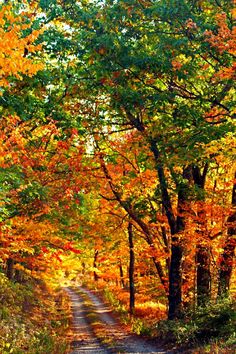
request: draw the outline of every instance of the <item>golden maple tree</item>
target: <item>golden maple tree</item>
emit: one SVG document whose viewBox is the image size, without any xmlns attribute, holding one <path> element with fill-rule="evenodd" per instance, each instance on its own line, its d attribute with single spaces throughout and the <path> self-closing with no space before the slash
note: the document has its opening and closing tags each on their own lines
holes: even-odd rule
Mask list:
<svg viewBox="0 0 236 354">
<path fill-rule="evenodd" d="M 31 22 L 33 19 L 33 14 L 29 12 L 21 12 L 20 14 L 16 14 L 11 4 L 7 5 L 3 5 L 0 10 L 0 35 L 1 39 L 0 48 L 0 88 L 9 87 L 11 77 L 14 77 L 22 81 L 22 75 L 32 76 L 44 67 L 43 63 L 35 60 L 34 58 L 30 56 L 41 49 L 41 45 L 34 45 L 42 30 L 31 30 Z M 26 30 L 30 30 L 31 33 L 26 34 Z"/>
</svg>

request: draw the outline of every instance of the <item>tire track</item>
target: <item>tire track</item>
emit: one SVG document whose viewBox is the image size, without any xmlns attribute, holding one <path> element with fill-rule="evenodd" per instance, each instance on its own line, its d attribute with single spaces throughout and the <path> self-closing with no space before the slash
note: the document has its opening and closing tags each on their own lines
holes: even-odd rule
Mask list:
<svg viewBox="0 0 236 354">
<path fill-rule="evenodd" d="M 104 348 L 94 334 L 92 329 L 86 318 L 87 313 L 85 307 L 84 307 L 82 298 L 72 290 L 69 288 L 65 288 L 69 296 L 71 301 L 71 305 L 73 316 L 73 328 L 75 336 L 75 340 L 73 342 L 73 350 L 71 354 L 90 354 L 94 353 L 101 354 L 109 354 L 110 352 Z"/>
<path fill-rule="evenodd" d="M 86 294 L 92 303 L 102 323 L 105 324 L 106 335 L 110 337 L 116 345 L 112 349 L 112 353 L 124 353 L 128 354 L 135 353 L 139 354 L 143 353 L 150 354 L 171 354 L 170 350 L 168 352 L 149 343 L 145 340 L 135 335 L 131 335 L 124 331 L 117 321 L 112 317 L 111 313 L 111 309 L 107 306 L 93 293 L 87 289 L 80 287 L 78 288 L 82 293 Z"/>
</svg>

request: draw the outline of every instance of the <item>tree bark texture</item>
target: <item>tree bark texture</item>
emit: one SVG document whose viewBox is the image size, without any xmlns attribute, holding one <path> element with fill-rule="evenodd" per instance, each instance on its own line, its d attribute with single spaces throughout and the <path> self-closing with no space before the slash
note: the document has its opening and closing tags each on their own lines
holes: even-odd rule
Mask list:
<svg viewBox="0 0 236 354">
<path fill-rule="evenodd" d="M 119 259 L 119 264 L 120 278 L 121 287 L 124 288 L 125 288 L 124 275 L 122 264 L 121 259 Z"/>
<path fill-rule="evenodd" d="M 171 238 L 171 253 L 169 273 L 169 293 L 168 297 L 169 303 L 168 319 L 174 319 L 180 317 L 182 310 L 182 270 L 183 248 L 178 233 L 184 231 L 185 227 L 185 211 L 189 186 L 191 175 L 191 168 L 188 166 L 183 169 L 183 178 L 188 180 L 187 184 L 178 185 L 179 189 L 178 198 L 178 215 L 175 217 L 170 196 L 168 190 L 164 168 L 160 162 L 160 154 L 156 142 L 152 140 L 150 142 L 150 149 L 153 153 L 155 159 L 157 172 L 161 190 L 162 202 L 168 222 L 170 228 Z"/>
<path fill-rule="evenodd" d="M 8 258 L 6 264 L 6 275 L 9 280 L 12 280 L 14 275 L 14 260 L 12 258 Z"/>
<path fill-rule="evenodd" d="M 94 257 L 93 268 L 94 266 L 94 281 L 98 281 L 99 277 L 96 270 L 97 268 L 97 262 L 98 254 L 98 250 L 95 250 Z"/>
<path fill-rule="evenodd" d="M 196 248 L 196 276 L 197 298 L 197 305 L 203 306 L 207 304 L 210 299 L 211 293 L 211 274 L 210 269 L 211 257 L 210 248 L 206 241 L 207 224 L 205 208 L 205 199 L 204 192 L 206 177 L 208 170 L 208 164 L 206 163 L 203 169 L 202 174 L 198 166 L 193 166 L 192 170 L 193 172 L 193 177 L 195 185 L 199 190 L 199 194 L 197 197 L 199 204 L 197 215 L 198 217 L 198 225 L 197 232 L 199 236 L 199 241 Z"/>
<path fill-rule="evenodd" d="M 227 221 L 228 226 L 227 235 L 224 246 L 222 254 L 220 259 L 219 280 L 218 290 L 218 294 L 220 297 L 228 295 L 230 286 L 230 281 L 232 273 L 234 260 L 234 256 L 236 243 L 236 209 L 235 211 L 236 205 L 236 172 L 235 177 L 232 194 L 232 204 L 233 210 Z"/>
<path fill-rule="evenodd" d="M 134 275 L 134 269 L 135 257 L 134 252 L 133 233 L 133 227 L 131 222 L 129 222 L 128 226 L 128 230 L 129 248 L 130 253 L 129 266 L 129 281 L 130 301 L 130 314 L 132 315 L 134 314 L 135 304 L 135 294 Z"/>
<path fill-rule="evenodd" d="M 210 263 L 210 252 L 209 247 L 203 246 L 200 244 L 197 245 L 196 254 L 197 276 L 197 305 L 203 306 L 207 304 L 207 303 L 210 299 L 211 291 L 211 284 Z"/>
</svg>

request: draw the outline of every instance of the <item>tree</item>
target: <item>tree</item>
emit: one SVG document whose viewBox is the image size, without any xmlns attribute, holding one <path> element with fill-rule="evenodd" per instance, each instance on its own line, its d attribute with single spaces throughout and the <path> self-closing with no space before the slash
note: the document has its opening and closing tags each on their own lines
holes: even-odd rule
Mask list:
<svg viewBox="0 0 236 354">
<path fill-rule="evenodd" d="M 43 63 L 34 59 L 33 54 L 41 49 L 41 45 L 35 45 L 35 42 L 42 31 L 43 30 L 35 30 L 31 29 L 30 18 L 32 19 L 33 14 L 29 11 L 21 12 L 21 14 L 17 14 L 12 5 L 3 5 L 0 9 L 0 21 L 1 27 L 0 31 L 2 39 L 0 49 L 0 62 L 1 78 L 0 82 L 1 94 L 3 93 L 3 89 L 9 87 L 10 83 L 14 82 L 14 78 L 20 80 L 24 79 L 22 75 L 26 75 L 31 77 L 43 68 Z"/>
<path fill-rule="evenodd" d="M 84 126 L 94 134 L 102 130 L 106 136 L 106 125 L 117 130 L 130 128 L 138 132 L 143 145 L 148 146 L 152 155 L 148 158 L 154 162 L 157 176 L 156 185 L 156 193 L 159 197 L 159 204 L 163 206 L 168 223 L 168 228 L 172 238 L 169 277 L 169 319 L 180 316 L 182 303 L 182 265 L 184 246 L 182 238 L 185 228 L 183 212 L 194 189 L 197 195 L 198 184 L 191 186 L 184 176 L 190 165 L 204 177 L 203 167 L 211 162 L 211 155 L 206 162 L 201 158 L 205 145 L 217 140 L 234 130 L 231 120 L 235 114 L 231 103 L 234 92 L 232 78 L 214 84 L 221 62 L 226 67 L 231 66 L 232 57 L 224 53 L 217 52 L 209 39 L 209 32 L 215 28 L 214 17 L 219 11 L 218 5 L 207 2 L 197 5 L 189 1 L 180 1 L 176 7 L 173 1 L 166 2 L 142 3 L 136 1 L 122 2 L 114 3 L 95 4 L 89 8 L 65 3 L 67 13 L 66 20 L 75 30 L 72 36 L 76 50 L 80 54 L 75 63 L 77 79 L 77 85 L 83 92 L 81 97 L 75 92 L 78 101 L 77 114 L 83 116 Z M 199 280 L 205 278 L 207 285 L 203 288 L 199 289 L 199 296 L 209 296 L 209 272 L 208 268 L 209 257 L 205 250 L 199 249 L 198 256 L 206 256 L 206 267 L 199 268 Z M 230 3 L 223 8 L 230 15 Z M 114 188 L 114 194 L 119 196 Z M 107 181 L 111 180 L 107 174 Z"/>
<path fill-rule="evenodd" d="M 79 254 L 81 244 L 85 252 L 83 262 L 89 265 L 89 272 L 98 280 L 112 281 L 125 278 L 119 245 L 124 245 L 124 254 L 128 257 L 127 236 L 127 222 L 129 227 L 131 261 L 133 255 L 132 237 L 135 232 L 136 269 L 150 269 L 145 273 L 157 273 L 157 287 L 168 296 L 170 320 L 182 316 L 183 292 L 191 288 L 197 295 L 197 305 L 203 305 L 210 299 L 214 275 L 213 263 L 224 240 L 219 279 L 228 287 L 234 246 L 231 241 L 234 229 L 230 223 L 226 224 L 226 214 L 231 221 L 233 213 L 229 209 L 229 193 L 220 174 L 221 169 L 226 175 L 226 166 L 223 160 L 227 143 L 235 131 L 234 77 L 235 73 L 235 13 L 232 9 L 232 2 L 192 1 L 165 1 L 141 2 L 136 0 L 108 2 L 81 3 L 69 1 L 39 1 L 43 13 L 34 16 L 30 25 L 28 15 L 21 11 L 12 18 L 9 12 L 18 13 L 7 5 L 0 17 L 6 42 L 12 37 L 15 48 L 1 49 L 4 55 L 1 104 L 1 182 L 2 245 L 7 252 L 4 259 L 8 264 L 8 273 L 11 278 L 13 262 L 32 270 L 45 268 L 51 254 L 59 265 L 63 252 Z M 130 284 L 133 283 L 133 266 L 131 262 Z M 45 22 L 47 27 L 42 34 L 39 29 Z M 229 161 L 233 161 L 232 154 L 227 152 Z M 133 307 L 133 291 L 131 293 L 131 311 Z M 45 65 L 39 64 L 39 54 Z M 19 60 L 19 68 L 12 64 Z M 9 57 L 15 58 L 9 65 Z M 225 266 L 228 255 L 230 262 Z"/>
</svg>

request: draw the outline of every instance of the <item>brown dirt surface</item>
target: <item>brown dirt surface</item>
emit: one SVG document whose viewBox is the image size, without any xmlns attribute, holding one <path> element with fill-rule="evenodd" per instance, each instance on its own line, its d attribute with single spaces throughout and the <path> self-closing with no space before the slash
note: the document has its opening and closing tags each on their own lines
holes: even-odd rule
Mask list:
<svg viewBox="0 0 236 354">
<path fill-rule="evenodd" d="M 127 353 L 125 354 L 133 353 L 162 354 L 166 353 L 171 354 L 171 351 L 167 351 L 157 346 L 145 339 L 127 332 L 113 315 L 111 309 L 106 305 L 93 293 L 89 290 L 81 287 L 79 287 L 79 293 L 78 293 L 70 288 L 65 288 L 70 297 L 73 315 L 73 328 L 75 336 L 75 339 L 73 343 L 73 350 L 70 354 L 89 353 L 105 353 Z M 88 319 L 90 314 L 89 311 L 84 304 L 84 300 L 82 295 L 86 296 L 92 304 L 95 313 L 103 329 L 103 335 L 104 337 L 104 331 L 108 341 L 103 345 L 100 337 L 96 335 L 96 332 Z"/>
</svg>

